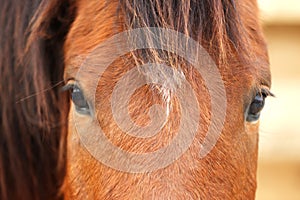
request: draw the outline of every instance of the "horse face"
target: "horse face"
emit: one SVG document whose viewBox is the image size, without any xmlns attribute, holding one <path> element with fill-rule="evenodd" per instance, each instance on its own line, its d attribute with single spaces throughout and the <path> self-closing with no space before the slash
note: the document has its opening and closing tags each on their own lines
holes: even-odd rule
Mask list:
<svg viewBox="0 0 300 200">
<path fill-rule="evenodd" d="M 202 31 L 204 35 L 200 41 L 216 65 L 221 78 L 225 96 L 221 96 L 226 104 L 212 103 L 213 97 L 204 75 L 195 70 L 186 59 L 176 59 L 172 52 L 166 58 L 175 58 L 176 62 L 160 59 L 159 64 L 166 63 L 172 66 L 169 71 L 164 69 L 140 68 L 137 72 L 147 84 L 142 84 L 130 93 L 126 105 L 126 110 L 131 121 L 139 127 L 145 128 L 153 122 L 160 124 L 155 119 L 166 120 L 158 129 L 157 134 L 138 136 L 128 134 L 116 122 L 117 115 L 122 115 L 121 109 L 114 112 L 112 101 L 121 108 L 126 98 L 113 91 L 124 83 L 130 87 L 137 82 L 137 75 L 126 79 L 121 79 L 129 72 L 135 68 L 142 54 L 131 54 L 131 52 L 123 52 L 117 57 L 110 57 L 119 51 L 116 44 L 121 47 L 125 40 L 111 40 L 115 44 L 101 46 L 110 38 L 126 29 L 126 16 L 119 9 L 120 1 L 87 1 L 76 1 L 77 15 L 69 32 L 64 46 L 65 56 L 65 79 L 71 89 L 72 103 L 69 118 L 68 153 L 68 168 L 66 184 L 68 198 L 75 199 L 161 199 L 167 198 L 178 199 L 208 199 L 212 197 L 219 199 L 246 198 L 255 199 L 258 138 L 258 123 L 256 119 L 262 107 L 270 85 L 270 76 L 267 51 L 257 17 L 256 3 L 249 1 L 237 2 L 232 12 L 237 12 L 240 17 L 237 22 L 243 31 L 240 37 L 244 37 L 244 45 L 240 53 L 229 40 L 223 47 L 218 44 L 217 49 L 211 48 L 210 42 L 221 40 L 222 34 L 211 41 L 207 41 L 205 35 L 218 34 L 214 32 L 210 33 L 208 24 Z M 176 146 L 167 154 L 159 154 L 160 164 L 151 153 L 170 146 L 172 140 L 176 138 L 181 129 L 181 117 L 185 114 L 182 107 L 196 101 L 190 101 L 191 96 L 176 97 L 176 92 L 182 85 L 181 81 L 188 81 L 193 89 L 199 112 L 187 109 L 192 116 L 186 115 L 187 123 L 193 120 L 197 122 L 197 127 L 190 144 L 181 140 L 177 147 L 185 150 L 180 154 L 169 159 L 169 154 L 176 151 Z M 224 120 L 217 138 L 208 138 L 207 134 L 211 126 L 211 121 L 216 117 L 212 108 L 219 110 L 224 109 Z M 201 150 L 207 138 L 211 141 L 217 140 L 207 155 L 201 156 Z M 139 155 L 149 155 L 149 160 L 132 156 L 126 152 L 133 152 Z M 148 166 L 155 162 L 149 170 L 132 164 L 143 166 L 143 162 Z M 220 54 L 226 51 L 226 60 L 218 60 Z M 110 145 L 125 152 L 117 155 Z M 160 106 L 161 112 L 151 110 L 155 104 Z M 129 159 L 116 159 L 119 155 L 130 155 Z M 171 87 L 164 87 L 156 83 L 163 84 L 167 82 Z M 106 137 L 100 136 L 99 129 L 104 133 Z M 100 52 L 93 53 L 100 45 Z M 185 130 L 195 127 L 185 126 Z M 184 29 L 176 28 L 184 33 Z M 182 104 L 179 100 L 186 100 Z M 102 141 L 109 140 L 108 144 Z M 216 12 L 219 6 L 215 6 Z"/>
</svg>

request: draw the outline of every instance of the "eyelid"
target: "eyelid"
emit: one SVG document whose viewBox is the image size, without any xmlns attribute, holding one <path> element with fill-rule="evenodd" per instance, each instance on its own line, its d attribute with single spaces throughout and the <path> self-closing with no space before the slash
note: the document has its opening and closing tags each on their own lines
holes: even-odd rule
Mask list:
<svg viewBox="0 0 300 200">
<path fill-rule="evenodd" d="M 68 91 L 74 87 L 74 85 L 77 85 L 78 87 L 78 84 L 75 80 L 71 79 L 70 80 L 69 79 L 61 89 L 61 91 L 64 91 L 62 92 L 67 91 Z"/>
<path fill-rule="evenodd" d="M 259 89 L 259 93 L 263 95 L 265 97 L 272 96 L 270 97 L 275 97 L 275 96 L 270 90 L 267 86 L 261 86 L 260 91 Z"/>
</svg>

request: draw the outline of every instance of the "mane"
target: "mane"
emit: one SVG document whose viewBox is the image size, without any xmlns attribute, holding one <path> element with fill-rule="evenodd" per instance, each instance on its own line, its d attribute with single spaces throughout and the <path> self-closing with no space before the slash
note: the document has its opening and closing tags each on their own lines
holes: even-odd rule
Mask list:
<svg viewBox="0 0 300 200">
<path fill-rule="evenodd" d="M 0 51 L 0 150 L 0 199 L 4 200 L 11 199 L 58 199 L 63 198 L 59 191 L 64 178 L 66 158 L 65 151 L 67 125 L 66 121 L 68 110 L 68 99 L 66 94 L 62 94 L 59 89 L 63 79 L 63 55 L 62 48 L 65 36 L 73 18 L 70 2 L 57 0 L 47 3 L 36 0 L 32 1 L 12 1 L 0 0 L 0 42 L 1 46 Z"/>
<path fill-rule="evenodd" d="M 247 60 L 246 56 L 249 50 L 247 48 L 247 31 L 246 31 L 238 11 L 239 7 L 234 0 L 200 0 L 202 1 L 192 0 L 183 1 L 171 0 L 120 0 L 121 8 L 123 12 L 126 29 L 132 29 L 146 27 L 159 27 L 171 29 L 184 34 L 199 42 L 208 51 L 218 64 L 226 63 L 226 59 L 232 57 L 232 53 L 239 56 L 240 61 L 245 61 Z M 142 57 L 147 60 L 151 59 L 162 60 L 171 56 L 153 49 L 150 51 L 142 51 L 136 54 L 136 57 Z M 153 42 L 148 40 L 147 42 Z"/>
</svg>

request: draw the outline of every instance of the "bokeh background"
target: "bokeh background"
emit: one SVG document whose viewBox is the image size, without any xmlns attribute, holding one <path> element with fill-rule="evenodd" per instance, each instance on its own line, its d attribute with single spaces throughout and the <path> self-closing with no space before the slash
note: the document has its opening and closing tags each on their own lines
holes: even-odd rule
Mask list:
<svg viewBox="0 0 300 200">
<path fill-rule="evenodd" d="M 272 87 L 271 91 L 276 95 L 276 98 L 267 98 L 266 105 L 261 117 L 259 151 L 258 180 L 257 200 L 300 200 L 300 0 L 259 0 L 259 4 L 261 11 L 261 18 L 269 50 L 272 76 Z"/>
</svg>

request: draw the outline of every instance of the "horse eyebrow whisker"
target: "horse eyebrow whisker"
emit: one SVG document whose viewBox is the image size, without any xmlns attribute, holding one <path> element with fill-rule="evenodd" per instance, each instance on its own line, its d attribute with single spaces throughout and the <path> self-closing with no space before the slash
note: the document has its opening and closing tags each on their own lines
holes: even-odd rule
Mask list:
<svg viewBox="0 0 300 200">
<path fill-rule="evenodd" d="M 50 87 L 38 92 L 32 94 L 22 98 L 17 101 L 16 100 L 16 104 L 20 103 L 36 96 L 38 96 L 38 95 L 46 92 L 52 90 L 52 89 L 57 87 L 63 83 L 64 83 L 64 81 L 60 81 Z M 65 89 L 61 90 L 64 91 L 64 90 Z"/>
</svg>

